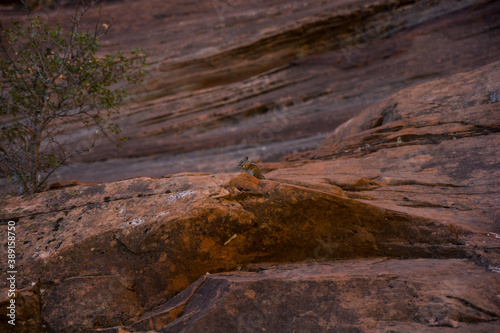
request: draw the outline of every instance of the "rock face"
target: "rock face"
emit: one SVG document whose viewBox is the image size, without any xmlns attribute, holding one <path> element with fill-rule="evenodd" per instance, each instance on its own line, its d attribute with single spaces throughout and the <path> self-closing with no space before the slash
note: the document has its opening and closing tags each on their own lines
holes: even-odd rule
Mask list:
<svg viewBox="0 0 500 333">
<path fill-rule="evenodd" d="M 315 151 L 288 156 L 285 161 L 267 165 L 266 180 L 259 180 L 247 174 L 180 174 L 159 178 L 139 178 L 110 183 L 80 184 L 71 181 L 34 196 L 3 199 L 0 220 L 17 222 L 18 258 L 19 331 L 76 332 L 80 331 L 123 332 L 278 331 L 302 330 L 325 331 L 425 331 L 447 327 L 455 332 L 485 332 L 497 329 L 500 318 L 500 240 L 498 218 L 499 156 L 494 148 L 498 142 L 499 110 L 495 96 L 500 82 L 498 62 L 479 69 L 403 90 L 371 106 L 338 129 Z M 5 311 L 8 299 L 2 300 L 0 308 Z M 1 229 L 2 237 L 6 238 L 6 228 Z"/>
<path fill-rule="evenodd" d="M 199 2 L 151 0 L 145 1 L 124 0 L 103 2 L 102 23 L 114 20 L 111 31 L 102 42 L 102 53 L 143 46 L 149 53 L 149 77 L 115 120 L 131 140 L 121 150 L 104 142 L 82 161 L 99 161 L 91 166 L 72 164 L 58 174 L 59 179 L 78 179 L 84 181 L 110 181 L 141 176 L 160 176 L 187 171 L 216 173 L 235 172 L 234 161 L 246 156 L 258 161 L 278 161 L 283 155 L 314 148 L 340 124 L 358 114 L 366 107 L 401 89 L 455 73 L 464 72 L 500 59 L 500 4 L 496 1 L 461 0 L 433 1 L 399 1 L 394 0 L 366 1 L 353 0 L 337 1 L 219 0 Z M 72 123 L 69 127 L 76 143 L 88 141 L 96 130 Z M 63 21 L 73 14 L 72 9 L 65 7 L 42 14 L 44 19 Z M 0 16 L 15 16 L 20 14 L 6 8 L 0 10 Z M 96 10 L 89 13 L 89 18 L 96 18 Z"/>
<path fill-rule="evenodd" d="M 18 232 L 24 243 L 18 259 L 19 286 L 33 286 L 37 289 L 43 317 L 50 331 L 111 326 L 133 322 L 146 311 L 158 306 L 207 272 L 226 271 L 253 262 L 284 262 L 314 259 L 340 259 L 382 256 L 435 257 L 463 257 L 466 250 L 459 239 L 463 232 L 435 222 L 372 206 L 342 196 L 342 191 L 331 184 L 321 191 L 267 180 L 260 181 L 246 174 L 232 175 L 181 175 L 159 179 L 137 179 L 107 184 L 72 187 L 40 194 L 28 200 L 19 199 L 10 201 L 2 211 L 2 219 L 18 221 Z"/>
<path fill-rule="evenodd" d="M 204 276 L 187 289 L 159 308 L 146 314 L 129 328 L 121 328 L 123 332 L 135 332 L 159 329 L 163 332 L 197 332 L 207 331 L 230 332 L 257 332 L 261 331 L 282 332 L 302 331 L 307 332 L 388 332 L 450 332 L 465 331 L 492 332 L 498 329 L 498 314 L 485 310 L 497 307 L 489 291 L 489 286 L 498 282 L 493 273 L 485 274 L 483 270 L 472 264 L 461 260 L 383 260 L 341 261 L 324 263 L 271 266 L 259 266 L 259 273 L 235 272 Z M 119 329 L 106 329 L 99 332 L 117 332 Z M 177 312 L 182 312 L 182 316 L 174 320 Z M 476 323 L 471 326 L 464 323 Z"/>
<path fill-rule="evenodd" d="M 360 115 L 343 124 L 314 151 L 288 156 L 289 161 L 307 159 L 322 160 L 316 163 L 309 163 L 297 168 L 273 165 L 281 169 L 269 173 L 274 178 L 305 178 L 336 185 L 353 192 L 350 196 L 388 208 L 396 206 L 408 213 L 429 217 L 439 216 L 442 220 L 476 229 L 499 231 L 498 218 L 500 214 L 498 197 L 500 170 L 500 161 L 495 142 L 500 139 L 500 105 L 496 97 L 500 88 L 500 63 L 496 62 L 475 71 L 456 75 L 403 90 L 369 107 Z"/>
<path fill-rule="evenodd" d="M 265 142 L 274 157 L 324 139 L 316 149 L 289 154 L 279 161 L 260 163 L 266 181 L 236 171 L 216 174 L 188 172 L 166 175 L 168 168 L 157 170 L 163 177 L 141 177 L 111 182 L 60 181 L 43 193 L 21 197 L 5 197 L 0 200 L 0 239 L 6 240 L 8 220 L 16 223 L 16 329 L 4 320 L 10 299 L 1 284 L 0 332 L 214 332 L 495 332 L 500 325 L 500 157 L 498 153 L 500 120 L 500 66 L 498 48 L 498 2 L 422 2 L 419 7 L 412 2 L 346 2 L 332 4 L 292 2 L 261 5 L 260 1 L 231 3 L 203 21 L 198 18 L 210 5 L 171 4 L 163 15 L 151 0 L 137 16 L 156 10 L 159 22 L 198 22 L 177 29 L 200 32 L 189 44 L 180 34 L 167 41 L 176 47 L 162 55 L 154 52 L 158 82 L 145 91 L 137 91 L 136 102 L 123 114 L 122 124 L 138 140 L 117 164 L 150 154 L 179 154 L 178 168 L 189 170 L 190 163 L 214 155 L 196 167 L 214 172 L 234 169 L 244 149 L 235 150 L 247 136 L 261 139 L 272 133 L 273 139 Z M 134 25 L 125 37 L 125 26 L 118 24 L 112 49 L 123 43 L 159 42 L 150 48 L 160 53 L 165 28 L 152 27 L 149 42 L 145 37 L 146 23 Z M 373 21 L 379 32 L 364 48 L 355 43 L 343 48 L 340 42 L 367 35 L 356 29 L 383 12 L 392 16 Z M 146 171 L 156 164 L 145 158 L 144 163 L 110 170 L 105 179 Z M 214 24 L 228 37 L 226 44 L 216 44 L 213 30 L 197 28 Z M 118 13 L 136 8 L 140 2 L 128 1 L 108 4 Z M 321 39 L 329 28 L 343 38 Z M 114 156 L 107 146 L 93 157 Z M 0 279 L 6 282 L 8 269 L 2 261 Z M 219 144 L 230 136 L 233 140 L 223 150 Z M 84 138 L 83 130 L 75 126 L 75 137 Z M 276 19 L 271 23 L 264 19 L 264 11 Z M 253 25 L 260 33 L 250 34 L 247 25 Z M 191 87 L 195 70 L 201 79 Z M 180 146 L 163 147 L 168 139 Z M 102 167 L 111 167 L 114 162 L 103 160 Z M 171 78 L 159 74 L 163 71 L 173 73 Z M 353 114 L 357 116 L 332 129 Z"/>
</svg>

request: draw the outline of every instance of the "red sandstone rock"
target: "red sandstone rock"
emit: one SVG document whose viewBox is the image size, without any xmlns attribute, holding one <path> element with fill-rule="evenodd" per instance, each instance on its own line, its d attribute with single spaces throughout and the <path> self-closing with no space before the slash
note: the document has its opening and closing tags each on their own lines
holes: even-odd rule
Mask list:
<svg viewBox="0 0 500 333">
<path fill-rule="evenodd" d="M 109 181 L 140 176 L 160 176 L 187 171 L 217 173 L 238 171 L 231 167 L 244 156 L 265 161 L 276 161 L 285 154 L 314 148 L 339 125 L 372 104 L 400 89 L 437 78 L 486 65 L 500 58 L 500 4 L 496 1 L 466 0 L 403 2 L 394 0 L 372 1 L 235 1 L 223 0 L 198 2 L 152 0 L 144 1 L 109 1 L 103 4 L 103 23 L 115 18 L 109 34 L 102 42 L 102 52 L 143 47 L 150 53 L 150 79 L 135 91 L 143 97 L 135 96 L 115 120 L 130 140 L 121 150 L 103 141 L 83 162 L 100 161 L 91 165 L 71 164 L 58 174 L 59 179 L 77 179 L 83 181 Z M 69 126 L 76 142 L 84 141 L 95 131 L 79 124 Z M 61 21 L 73 13 L 69 7 L 43 14 L 43 18 Z M 1 17 L 20 15 L 8 9 L 0 9 Z M 96 10 L 88 14 L 90 19 L 98 14 Z"/>
<path fill-rule="evenodd" d="M 163 303 L 207 272 L 227 271 L 251 262 L 284 262 L 317 259 L 325 260 L 383 256 L 408 257 L 464 257 L 468 249 L 463 244 L 468 235 L 433 220 L 420 218 L 373 206 L 338 195 L 340 191 L 330 184 L 331 190 L 325 192 L 268 180 L 259 180 L 247 174 L 242 173 L 235 177 L 229 174 L 216 176 L 185 174 L 160 179 L 140 178 L 113 183 L 70 187 L 38 194 L 30 198 L 15 198 L 4 201 L 0 219 L 17 221 L 19 235 L 23 242 L 18 255 L 19 286 L 23 288 L 36 282 L 43 317 L 50 331 L 106 327 L 132 323 L 144 313 Z"/>
<path fill-rule="evenodd" d="M 440 220 L 477 231 L 500 233 L 498 218 L 500 214 L 500 204 L 497 199 L 500 186 L 500 161 L 497 147 L 500 137 L 498 133 L 500 126 L 500 104 L 490 102 L 490 96 L 500 89 L 500 63 L 497 62 L 472 72 L 459 74 L 403 90 L 369 107 L 358 116 L 343 124 L 314 151 L 288 156 L 287 160 L 300 160 L 304 165 L 285 169 L 275 165 L 276 170 L 269 173 L 267 178 L 290 179 L 308 179 L 312 182 L 337 185 L 345 190 L 347 196 L 377 205 L 429 218 L 438 216 Z M 305 163 L 304 158 L 321 161 Z"/>
<path fill-rule="evenodd" d="M 492 272 L 485 274 L 482 269 L 464 260 L 372 260 L 293 264 L 280 266 L 258 265 L 259 272 L 233 272 L 205 275 L 184 291 L 165 304 L 143 315 L 139 321 L 128 327 L 119 327 L 100 330 L 96 332 L 143 332 L 150 331 L 173 332 L 292 332 L 296 331 L 317 332 L 337 332 L 342 331 L 365 332 L 494 332 L 498 327 L 499 292 L 498 277 Z"/>
<path fill-rule="evenodd" d="M 238 160 L 239 151 L 214 148 L 231 138 L 228 145 L 237 148 L 245 136 L 263 137 L 262 125 L 283 123 L 282 114 L 269 111 L 287 106 L 286 126 L 277 128 L 273 140 L 284 140 L 273 148 L 271 155 L 292 151 L 285 145 L 308 145 L 296 138 L 327 133 L 343 119 L 366 108 L 359 116 L 343 124 L 315 150 L 291 155 L 279 162 L 261 164 L 267 180 L 258 180 L 244 173 L 184 173 L 157 178 L 145 177 L 106 183 L 63 182 L 46 192 L 31 196 L 3 198 L 0 204 L 0 239 L 6 239 L 5 221 L 16 220 L 17 234 L 18 331 L 78 332 L 82 331 L 121 332 L 160 331 L 168 332 L 273 331 L 410 331 L 491 332 L 499 327 L 500 303 L 499 157 L 498 150 L 500 63 L 492 63 L 470 72 L 462 71 L 490 63 L 498 54 L 498 3 L 487 1 L 446 16 L 439 15 L 459 8 L 448 8 L 440 2 L 421 9 L 401 2 L 394 9 L 394 30 L 384 24 L 384 35 L 370 41 L 370 48 L 355 47 L 348 62 L 340 50 L 320 39 L 332 24 L 348 37 L 364 22 L 361 18 L 389 12 L 391 2 L 323 6 L 312 2 L 306 10 L 294 2 L 261 8 L 251 2 L 240 5 L 247 11 L 231 11 L 218 30 L 229 34 L 229 42 L 216 49 L 215 32 L 205 29 L 191 42 L 182 33 L 168 39 L 174 47 L 161 57 L 166 26 L 152 26 L 147 14 L 155 11 L 159 21 L 169 21 L 159 11 L 157 1 L 109 4 L 117 15 L 122 11 L 134 12 L 141 24 L 120 23 L 112 40 L 119 44 L 155 41 L 153 59 L 175 76 L 163 78 L 147 98 L 125 112 L 121 121 L 136 142 L 124 153 L 130 157 L 169 152 L 185 153 L 173 162 L 178 170 L 236 171 L 224 156 Z M 173 22 L 195 22 L 204 28 L 220 18 L 199 19 L 211 4 L 194 7 L 169 4 Z M 104 161 L 109 177 L 120 177 L 158 166 L 157 175 L 171 174 L 172 168 L 150 158 L 142 164 L 124 165 L 121 171 L 109 167 L 116 162 Z M 292 65 L 267 72 L 265 67 L 290 62 L 291 53 L 300 54 Z M 186 154 L 186 149 L 215 149 L 203 154 Z M 275 20 L 269 24 L 263 15 L 271 7 Z M 182 93 L 158 97 L 178 85 Z M 260 30 L 258 34 L 251 34 L 242 19 Z M 301 28 L 308 41 L 292 39 Z M 2 318 L 9 299 L 0 299 Z M 113 156 L 106 146 L 96 156 Z M 248 72 L 256 62 L 265 60 L 265 65 Z M 190 87 L 194 69 L 200 81 Z M 83 131 L 75 126 L 76 137 L 85 138 Z M 0 278 L 5 281 L 6 270 L 2 263 Z M 1 331 L 12 329 L 2 320 Z M 327 64 L 312 71 L 310 65 Z"/>
</svg>

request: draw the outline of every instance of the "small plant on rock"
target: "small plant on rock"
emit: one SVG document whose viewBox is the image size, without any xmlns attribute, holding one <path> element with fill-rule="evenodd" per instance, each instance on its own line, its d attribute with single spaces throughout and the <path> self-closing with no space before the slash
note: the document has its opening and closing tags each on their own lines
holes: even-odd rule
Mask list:
<svg viewBox="0 0 500 333">
<path fill-rule="evenodd" d="M 120 136 L 119 126 L 111 121 L 113 115 L 119 112 L 121 102 L 128 96 L 126 88 L 131 83 L 140 83 L 145 73 L 145 53 L 139 49 L 133 50 L 128 58 L 120 51 L 112 55 L 96 56 L 99 46 L 99 39 L 107 33 L 111 25 L 99 24 L 99 17 L 90 32 L 87 25 L 82 22 L 82 17 L 92 7 L 91 3 L 81 8 L 77 7 L 68 30 L 64 30 L 59 24 L 49 25 L 38 18 L 29 16 L 25 23 L 12 21 L 7 29 L 1 23 L 0 66 L 0 171 L 12 181 L 20 185 L 21 192 L 32 193 L 40 191 L 54 171 L 69 160 L 93 148 L 97 138 L 92 138 L 88 144 L 78 146 L 70 143 L 69 134 L 64 125 L 77 122 L 90 126 L 118 145 L 126 139 Z"/>
</svg>

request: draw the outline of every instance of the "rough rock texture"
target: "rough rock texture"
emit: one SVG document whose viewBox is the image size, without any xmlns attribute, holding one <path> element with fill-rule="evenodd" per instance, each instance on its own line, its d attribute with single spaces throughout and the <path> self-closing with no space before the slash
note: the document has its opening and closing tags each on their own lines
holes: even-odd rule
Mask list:
<svg viewBox="0 0 500 333">
<path fill-rule="evenodd" d="M 449 258 L 467 256 L 468 248 L 463 244 L 468 234 L 435 221 L 376 207 L 342 196 L 342 191 L 331 184 L 321 191 L 267 180 L 260 181 L 249 175 L 181 175 L 159 179 L 141 178 L 112 183 L 70 187 L 39 194 L 31 198 L 13 198 L 2 208 L 2 220 L 18 220 L 17 232 L 22 242 L 17 260 L 20 288 L 32 285 L 38 290 L 42 316 L 50 331 L 110 326 L 130 323 L 182 290 L 205 273 L 229 270 L 251 262 L 285 262 L 312 259 L 341 259 L 379 256 Z"/>
<path fill-rule="evenodd" d="M 498 285 L 491 289 L 499 280 L 494 273 L 486 273 L 480 268 L 469 262 L 461 260 L 383 260 L 344 261 L 273 266 L 260 265 L 258 273 L 234 272 L 203 276 L 190 287 L 160 307 L 143 315 L 140 320 L 129 327 L 124 327 L 98 330 L 98 332 L 134 332 L 156 330 L 164 332 L 298 332 L 494 332 L 498 327 L 498 314 L 486 309 L 498 308 Z M 182 313 L 181 317 L 176 319 L 178 313 Z M 284 313 L 288 316 L 277 315 Z"/>
<path fill-rule="evenodd" d="M 136 332 L 152 330 L 166 332 L 285 330 L 295 329 L 363 331 L 424 331 L 446 327 L 462 332 L 487 332 L 498 327 L 500 319 L 500 229 L 498 223 L 499 156 L 495 148 L 500 123 L 496 90 L 500 85 L 500 62 L 474 70 L 405 89 L 367 108 L 362 114 L 339 127 L 317 150 L 289 156 L 287 161 L 267 165 L 266 180 L 259 180 L 247 174 L 180 174 L 158 178 L 138 178 L 109 183 L 82 184 L 75 182 L 55 184 L 50 191 L 27 197 L 3 198 L 0 219 L 17 221 L 18 248 L 17 281 L 23 301 L 20 305 L 19 327 L 37 327 L 52 332 L 72 331 Z M 215 274 L 199 279 L 206 274 L 240 269 L 247 272 Z M 0 302 L 2 312 L 6 308 L 7 298 Z M 6 228 L 1 228 L 0 237 L 6 238 Z"/>
<path fill-rule="evenodd" d="M 230 7 L 205 16 L 217 2 L 169 4 L 162 15 L 157 1 L 126 1 L 107 4 L 115 13 L 134 12 L 138 23 L 131 27 L 119 22 L 106 47 L 111 49 L 128 44 L 143 44 L 152 50 L 158 82 L 139 94 L 120 120 L 137 143 L 126 148 L 126 159 L 102 162 L 101 167 L 109 169 L 102 179 L 122 178 L 137 172 L 150 173 L 155 158 L 178 156 L 175 168 L 190 170 L 193 161 L 213 156 L 195 167 L 212 173 L 180 173 L 166 176 L 169 165 L 149 174 L 163 177 L 142 177 L 106 183 L 61 181 L 35 196 L 0 198 L 0 239 L 7 239 L 7 221 L 16 221 L 17 332 L 441 332 L 495 332 L 500 326 L 500 157 L 498 153 L 500 121 L 500 63 L 498 59 L 498 1 L 353 2 L 268 2 L 231 2 Z M 213 173 L 231 169 L 242 153 L 252 142 L 268 148 L 269 157 L 301 149 L 326 137 L 316 149 L 289 155 L 279 161 L 261 164 L 266 181 L 241 173 Z M 1 284 L 0 331 L 13 331 L 4 319 L 8 298 Z M 150 154 L 163 154 L 130 166 L 125 162 Z M 374 36 L 365 43 L 340 44 L 365 36 Z M 93 157 L 114 156 L 108 146 Z M 6 282 L 7 266 L 1 261 L 0 279 Z M 365 29 L 371 17 L 379 35 Z M 85 139 L 84 131 L 74 126 L 75 138 Z M 152 11 L 165 26 L 147 20 Z M 357 115 L 332 131 L 342 119 Z M 99 180 L 88 176 L 75 177 L 79 180 Z M 197 36 L 188 41 L 182 31 Z M 162 41 L 175 46 L 165 51 Z M 219 145 L 231 138 L 224 149 Z"/>
<path fill-rule="evenodd" d="M 108 181 L 140 176 L 160 176 L 181 172 L 235 172 L 234 161 L 249 155 L 253 160 L 276 161 L 285 154 L 314 148 L 341 123 L 356 115 L 367 106 L 403 88 L 452 74 L 480 67 L 500 58 L 500 5 L 499 1 L 457 0 L 435 1 L 408 1 L 390 0 L 370 1 L 348 0 L 336 1 L 224 0 L 202 1 L 125 0 L 104 2 L 101 22 L 114 21 L 109 34 L 102 42 L 102 52 L 143 47 L 149 52 L 149 77 L 116 120 L 130 140 L 121 150 L 105 142 L 83 161 L 100 161 L 91 165 L 72 164 L 58 174 L 61 179 L 77 179 L 87 181 Z M 76 124 L 68 125 L 76 143 L 89 141 L 95 130 Z M 68 7 L 41 14 L 48 20 L 65 20 L 73 12 Z M 9 9 L 0 9 L 0 17 L 19 15 Z M 89 13 L 89 18 L 97 16 L 97 10 Z"/>
<path fill-rule="evenodd" d="M 348 196 L 388 208 L 394 208 L 425 217 L 439 216 L 440 220 L 460 225 L 475 230 L 499 232 L 500 203 L 498 197 L 500 186 L 500 158 L 497 147 L 500 137 L 500 100 L 496 98 L 500 92 L 500 63 L 496 62 L 475 71 L 459 74 L 403 90 L 367 108 L 363 113 L 343 124 L 314 151 L 288 156 L 288 160 L 300 160 L 304 165 L 293 168 L 286 168 L 286 164 L 272 166 L 279 169 L 269 173 L 270 178 L 303 179 L 336 185 L 349 192 Z M 313 163 L 304 161 L 306 158 L 323 161 Z"/>
</svg>

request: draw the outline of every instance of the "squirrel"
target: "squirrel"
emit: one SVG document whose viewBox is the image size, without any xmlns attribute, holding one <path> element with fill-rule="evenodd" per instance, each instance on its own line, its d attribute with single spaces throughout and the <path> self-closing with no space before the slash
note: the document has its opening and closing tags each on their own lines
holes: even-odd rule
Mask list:
<svg viewBox="0 0 500 333">
<path fill-rule="evenodd" d="M 261 173 L 259 166 L 256 163 L 249 160 L 248 157 L 246 157 L 240 161 L 238 165 L 240 169 L 241 169 L 251 175 L 259 179 L 265 179 L 265 178 Z"/>
</svg>

